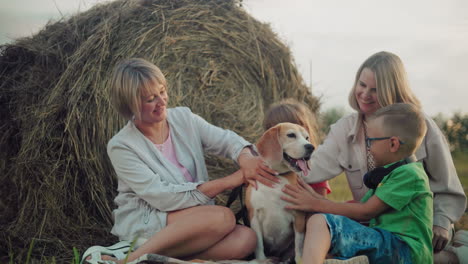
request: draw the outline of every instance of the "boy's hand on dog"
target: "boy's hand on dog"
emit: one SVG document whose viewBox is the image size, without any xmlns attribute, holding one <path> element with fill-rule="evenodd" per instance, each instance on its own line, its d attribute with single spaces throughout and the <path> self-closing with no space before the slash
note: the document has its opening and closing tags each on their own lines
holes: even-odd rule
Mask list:
<svg viewBox="0 0 468 264">
<path fill-rule="evenodd" d="M 433 238 L 432 242 L 434 251 L 436 253 L 444 249 L 447 244 L 449 239 L 449 235 L 448 230 L 442 227 L 434 225 L 433 228 Z"/>
<path fill-rule="evenodd" d="M 300 178 L 297 185 L 292 185 L 288 184 L 283 188 L 283 192 L 288 195 L 280 198 L 292 204 L 285 206 L 286 210 L 287 209 L 297 210 L 309 212 L 316 212 L 314 206 L 318 200 L 324 199 L 324 197 L 318 194 L 308 185 Z"/>
<path fill-rule="evenodd" d="M 319 199 L 323 199 L 324 197 L 316 192 L 315 190 L 300 177 L 298 177 L 298 184 L 305 189 L 315 196 L 315 197 Z"/>
<path fill-rule="evenodd" d="M 257 182 L 258 181 L 265 185 L 270 187 L 274 187 L 275 183 L 279 183 L 279 179 L 273 175 L 277 175 L 277 172 L 268 167 L 265 163 L 261 157 L 257 156 L 244 157 L 240 165 L 244 176 L 245 181 L 250 184 L 256 189 L 258 189 Z"/>
</svg>

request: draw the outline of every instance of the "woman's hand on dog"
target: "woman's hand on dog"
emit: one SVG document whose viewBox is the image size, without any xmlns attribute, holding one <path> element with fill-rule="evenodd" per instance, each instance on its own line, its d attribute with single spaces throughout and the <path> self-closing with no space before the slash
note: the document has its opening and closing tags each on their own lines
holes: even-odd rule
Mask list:
<svg viewBox="0 0 468 264">
<path fill-rule="evenodd" d="M 291 203 L 284 208 L 288 209 L 297 210 L 309 212 L 316 212 L 314 206 L 318 200 L 322 200 L 326 198 L 318 194 L 307 184 L 303 180 L 299 178 L 298 180 L 298 184 L 296 185 L 287 184 L 283 189 L 283 192 L 288 195 L 280 197 L 285 201 Z"/>
<path fill-rule="evenodd" d="M 256 189 L 258 189 L 257 182 L 258 181 L 265 185 L 270 187 L 274 187 L 275 183 L 279 183 L 279 179 L 275 176 L 278 173 L 267 166 L 262 158 L 258 156 L 254 156 L 250 154 L 245 154 L 247 155 L 242 155 L 239 159 L 239 164 L 243 173 L 244 177 L 246 183 L 250 184 Z"/>
</svg>

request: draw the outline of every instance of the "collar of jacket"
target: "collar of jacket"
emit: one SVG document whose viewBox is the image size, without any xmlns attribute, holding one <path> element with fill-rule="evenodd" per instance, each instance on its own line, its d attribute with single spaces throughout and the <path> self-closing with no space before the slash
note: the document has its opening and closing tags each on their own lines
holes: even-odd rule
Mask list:
<svg viewBox="0 0 468 264">
<path fill-rule="evenodd" d="M 354 115 L 353 113 L 353 117 L 351 121 L 354 122 L 353 127 L 349 132 L 347 136 L 349 141 L 350 141 L 353 143 L 355 143 L 357 139 L 357 135 L 359 131 L 361 128 L 363 119 L 363 115 L 359 113 L 355 113 Z"/>
</svg>

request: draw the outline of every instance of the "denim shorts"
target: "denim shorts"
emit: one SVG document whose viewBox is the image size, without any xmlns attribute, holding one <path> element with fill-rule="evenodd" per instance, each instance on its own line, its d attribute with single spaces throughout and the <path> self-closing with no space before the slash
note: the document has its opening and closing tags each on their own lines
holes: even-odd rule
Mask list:
<svg viewBox="0 0 468 264">
<path fill-rule="evenodd" d="M 331 236 L 331 247 L 329 253 L 339 259 L 347 259 L 359 255 L 366 255 L 369 259 L 370 263 L 412 263 L 410 249 L 407 244 L 395 235 L 390 232 L 377 228 L 371 228 L 363 225 L 349 218 L 342 216 L 330 214 L 322 214 L 325 218 L 329 228 Z"/>
</svg>

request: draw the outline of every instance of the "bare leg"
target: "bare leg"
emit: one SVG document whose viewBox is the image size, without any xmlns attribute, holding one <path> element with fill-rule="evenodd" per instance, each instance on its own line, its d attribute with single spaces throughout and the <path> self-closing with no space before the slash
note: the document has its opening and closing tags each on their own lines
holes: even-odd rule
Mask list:
<svg viewBox="0 0 468 264">
<path fill-rule="evenodd" d="M 218 242 L 228 234 L 235 228 L 235 219 L 232 213 L 228 208 L 217 206 L 199 206 L 168 213 L 167 226 L 151 238 L 134 252 L 130 256 L 129 260 L 131 261 L 144 254 L 151 253 L 156 253 L 173 257 L 184 257 L 192 255 L 205 250 L 211 247 Z"/>
<path fill-rule="evenodd" d="M 329 229 L 325 219 L 322 215 L 318 214 L 313 214 L 307 221 L 306 233 L 305 237 L 303 255 L 303 264 L 322 264 L 330 248 L 331 241 L 331 237 Z"/>
<path fill-rule="evenodd" d="M 229 208 L 218 206 L 199 206 L 168 213 L 167 226 L 151 238 L 135 251 L 129 255 L 128 261 L 132 261 L 145 254 L 151 253 L 155 253 L 172 257 L 183 258 L 191 257 L 196 258 L 212 259 L 216 260 L 220 259 L 241 258 L 250 254 L 255 248 L 256 240 L 254 232 L 249 228 L 236 225 L 234 216 L 232 212 Z M 103 256 L 103 259 L 110 260 L 116 260 L 107 256 Z M 115 261 L 120 264 L 123 261 Z"/>
<path fill-rule="evenodd" d="M 238 259 L 242 259 L 246 257 L 251 254 L 254 250 L 256 246 L 257 240 L 255 232 L 251 229 L 245 226 L 240 225 L 236 225 L 235 229 L 229 234 L 220 241 L 204 251 L 186 259 L 204 259 L 221 260 Z"/>
</svg>

